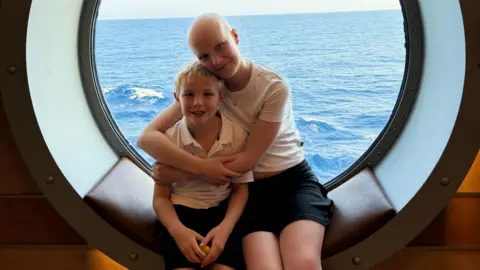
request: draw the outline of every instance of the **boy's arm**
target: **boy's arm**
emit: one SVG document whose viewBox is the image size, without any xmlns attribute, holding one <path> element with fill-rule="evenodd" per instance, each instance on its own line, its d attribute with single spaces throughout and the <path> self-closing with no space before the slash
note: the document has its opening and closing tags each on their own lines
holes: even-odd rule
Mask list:
<svg viewBox="0 0 480 270">
<path fill-rule="evenodd" d="M 231 232 L 242 214 L 248 199 L 248 183 L 232 183 L 232 192 L 230 196 L 229 203 L 225 216 L 223 220 L 219 226 L 226 226 Z"/>
<path fill-rule="evenodd" d="M 171 200 L 170 197 L 171 190 L 171 186 L 155 184 L 154 191 L 153 207 L 156 214 L 158 218 L 163 225 L 169 232 L 172 236 L 174 234 L 174 230 L 180 228 L 184 226 L 179 219 L 176 213 Z"/>
<path fill-rule="evenodd" d="M 200 244 L 200 246 L 204 246 L 211 241 L 211 250 L 202 263 L 202 268 L 207 265 L 215 261 L 223 250 L 229 236 L 233 230 L 243 211 L 245 207 L 248 197 L 248 183 L 232 183 L 232 192 L 230 196 L 229 203 L 227 211 L 223 220 L 219 225 L 214 228 L 207 234 Z"/>
<path fill-rule="evenodd" d="M 154 191 L 153 208 L 158 218 L 163 225 L 174 239 L 179 249 L 190 262 L 195 263 L 201 263 L 206 256 L 196 242 L 205 240 L 201 235 L 183 225 L 176 214 L 173 204 L 170 198 L 171 186 L 161 185 L 156 184 Z"/>
</svg>

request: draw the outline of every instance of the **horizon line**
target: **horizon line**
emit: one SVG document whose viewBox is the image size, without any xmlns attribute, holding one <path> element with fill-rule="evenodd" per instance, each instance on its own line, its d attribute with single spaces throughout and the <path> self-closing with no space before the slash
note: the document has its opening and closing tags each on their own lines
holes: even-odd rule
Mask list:
<svg viewBox="0 0 480 270">
<path fill-rule="evenodd" d="M 329 11 L 309 12 L 305 12 L 283 13 L 264 13 L 246 14 L 228 15 L 222 16 L 226 18 L 231 17 L 264 16 L 288 15 L 305 15 L 314 14 L 337 13 L 345 13 L 360 12 L 383 11 L 401 11 L 401 7 L 397 9 L 372 9 L 350 10 L 341 10 Z M 105 18 L 97 17 L 97 20 L 105 21 L 124 20 L 130 20 L 163 19 L 191 19 L 197 16 L 178 16 L 176 17 L 138 17 L 130 18 L 132 17 L 122 18 Z"/>
</svg>

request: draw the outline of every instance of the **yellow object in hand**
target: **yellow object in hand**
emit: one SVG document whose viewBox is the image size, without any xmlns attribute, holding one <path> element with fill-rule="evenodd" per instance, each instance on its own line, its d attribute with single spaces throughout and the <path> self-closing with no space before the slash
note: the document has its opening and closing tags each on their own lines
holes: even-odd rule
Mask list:
<svg viewBox="0 0 480 270">
<path fill-rule="evenodd" d="M 210 247 L 206 245 L 204 246 L 200 246 L 200 248 L 206 255 L 209 254 L 210 250 Z"/>
</svg>

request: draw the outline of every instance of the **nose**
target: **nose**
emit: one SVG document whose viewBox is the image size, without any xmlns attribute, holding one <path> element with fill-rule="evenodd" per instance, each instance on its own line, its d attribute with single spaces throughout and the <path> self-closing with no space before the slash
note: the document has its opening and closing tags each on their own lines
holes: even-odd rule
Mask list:
<svg viewBox="0 0 480 270">
<path fill-rule="evenodd" d="M 195 95 L 194 100 L 194 104 L 192 105 L 196 106 L 200 106 L 203 105 L 203 95 Z"/>
<path fill-rule="evenodd" d="M 213 55 L 212 58 L 212 63 L 215 68 L 218 68 L 223 66 L 224 61 L 221 56 L 217 55 Z"/>
</svg>

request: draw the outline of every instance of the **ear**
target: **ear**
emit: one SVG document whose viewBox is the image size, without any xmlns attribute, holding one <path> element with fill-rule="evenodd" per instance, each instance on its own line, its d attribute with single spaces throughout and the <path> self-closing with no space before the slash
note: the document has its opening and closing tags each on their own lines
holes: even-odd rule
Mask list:
<svg viewBox="0 0 480 270">
<path fill-rule="evenodd" d="M 231 33 L 234 39 L 236 44 L 240 43 L 239 42 L 239 38 L 238 35 L 236 31 L 236 29 L 232 28 Z"/>
<path fill-rule="evenodd" d="M 219 99 L 218 105 L 221 105 L 225 99 L 225 95 L 221 95 L 220 94 Z"/>
<path fill-rule="evenodd" d="M 177 102 L 179 102 L 179 99 L 175 91 L 174 93 L 174 97 Z"/>
</svg>

